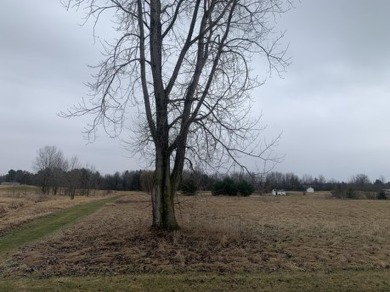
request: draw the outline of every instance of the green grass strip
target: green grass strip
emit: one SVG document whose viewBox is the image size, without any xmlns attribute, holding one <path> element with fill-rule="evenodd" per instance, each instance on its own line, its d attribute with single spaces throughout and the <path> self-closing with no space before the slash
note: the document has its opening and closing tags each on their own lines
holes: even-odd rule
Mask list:
<svg viewBox="0 0 390 292">
<path fill-rule="evenodd" d="M 91 214 L 109 202 L 113 201 L 119 197 L 113 197 L 115 198 L 104 199 L 91 202 L 64 209 L 58 212 L 35 220 L 29 223 L 23 225 L 0 238 L 0 258 L 4 257 L 9 252 L 32 241 L 40 239 L 62 228 L 79 220 L 83 217 Z"/>
</svg>

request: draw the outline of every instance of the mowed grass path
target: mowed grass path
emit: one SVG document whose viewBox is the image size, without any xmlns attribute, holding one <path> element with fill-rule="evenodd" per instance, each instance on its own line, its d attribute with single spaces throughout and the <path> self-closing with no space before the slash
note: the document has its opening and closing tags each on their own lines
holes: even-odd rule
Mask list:
<svg viewBox="0 0 390 292">
<path fill-rule="evenodd" d="M 64 209 L 58 212 L 36 220 L 17 228 L 0 238 L 0 260 L 3 261 L 11 252 L 24 245 L 35 240 L 38 240 L 62 228 L 79 220 L 85 216 L 91 214 L 106 204 L 118 198 L 118 196 L 109 198 L 103 199 L 75 206 L 70 208 Z"/>
</svg>

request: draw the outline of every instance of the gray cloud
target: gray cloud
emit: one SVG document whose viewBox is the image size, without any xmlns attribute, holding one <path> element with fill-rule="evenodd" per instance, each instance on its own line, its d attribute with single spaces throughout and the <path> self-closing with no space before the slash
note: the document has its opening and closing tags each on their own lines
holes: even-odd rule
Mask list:
<svg viewBox="0 0 390 292">
<path fill-rule="evenodd" d="M 264 112 L 264 123 L 269 124 L 265 133 L 268 138 L 284 132 L 277 151 L 286 155 L 286 159 L 275 170 L 315 175 L 324 174 L 327 178 L 346 179 L 357 173 L 366 173 L 373 179 L 383 175 L 390 181 L 390 137 L 389 133 L 390 117 L 388 111 L 390 104 L 390 38 L 388 32 L 390 25 L 390 2 L 386 0 L 340 0 L 302 0 L 296 3 L 296 8 L 277 20 L 280 31 L 287 29 L 285 41 L 289 43 L 289 53 L 293 62 L 281 80 L 274 73 L 264 86 L 254 91 L 255 101 L 254 112 Z M 65 120 L 57 117 L 57 113 L 76 103 L 89 92 L 83 83 L 89 81 L 91 72 L 86 64 L 94 65 L 100 58 L 98 41 L 94 45 L 91 24 L 81 27 L 83 12 L 67 11 L 57 1 L 43 0 L 38 4 L 33 1 L 4 0 L 0 12 L 0 123 L 2 131 L 2 142 L 0 148 L 0 173 L 6 173 L 10 168 L 31 169 L 31 164 L 38 148 L 48 144 L 57 146 L 69 156 L 78 155 L 83 162 L 92 164 L 103 173 L 138 168 L 146 165 L 139 159 L 131 159 L 120 141 L 108 138 L 101 129 L 97 141 L 88 145 L 81 133 L 89 118 Z M 111 37 L 111 27 L 105 23 L 97 28 L 106 37 Z M 258 71 L 261 63 L 254 62 L 253 67 Z"/>
</svg>

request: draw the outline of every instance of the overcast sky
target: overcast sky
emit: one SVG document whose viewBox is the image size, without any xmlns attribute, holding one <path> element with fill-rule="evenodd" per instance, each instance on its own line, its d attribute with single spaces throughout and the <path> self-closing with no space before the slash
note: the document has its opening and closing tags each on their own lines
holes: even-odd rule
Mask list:
<svg viewBox="0 0 390 292">
<path fill-rule="evenodd" d="M 390 0 L 300 0 L 294 9 L 278 20 L 280 30 L 288 30 L 284 41 L 289 44 L 288 54 L 293 61 L 281 79 L 274 73 L 266 84 L 253 92 L 256 103 L 253 109 L 255 113 L 263 112 L 263 123 L 268 125 L 265 135 L 270 139 L 283 131 L 276 153 L 285 154 L 285 160 L 274 169 L 283 172 L 293 172 L 300 176 L 306 174 L 315 176 L 322 175 L 329 179 L 348 180 L 354 175 L 365 172 L 372 180 L 384 175 L 386 181 L 390 179 Z M 93 143 L 88 143 L 82 132 L 89 118 L 65 119 L 56 116 L 59 112 L 77 103 L 89 92 L 83 83 L 90 81 L 90 69 L 86 66 L 96 64 L 100 57 L 100 46 L 94 42 L 90 25 L 82 26 L 82 12 L 66 11 L 57 0 L 2 0 L 0 15 L 0 174 L 6 174 L 10 168 L 33 171 L 32 164 L 38 149 L 46 145 L 56 145 L 67 156 L 77 155 L 84 164 L 92 165 L 102 173 L 138 169 L 147 166 L 142 158 L 131 156 L 119 139 L 108 138 L 102 130 L 98 132 L 98 139 Z M 108 35 L 111 27 L 105 26 L 103 34 Z"/>
</svg>

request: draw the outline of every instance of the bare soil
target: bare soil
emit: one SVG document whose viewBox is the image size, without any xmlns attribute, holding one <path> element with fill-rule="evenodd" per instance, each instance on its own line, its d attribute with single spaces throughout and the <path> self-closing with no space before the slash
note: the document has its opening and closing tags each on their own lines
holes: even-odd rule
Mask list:
<svg viewBox="0 0 390 292">
<path fill-rule="evenodd" d="M 127 195 L 110 204 L 47 240 L 25 246 L 7 262 L 5 274 L 12 275 L 60 276 L 111 275 L 142 273 L 217 272 L 226 273 L 288 271 L 319 271 L 326 272 L 336 270 L 386 270 L 390 268 L 390 201 L 352 201 L 331 199 L 328 193 L 312 194 L 304 196 L 299 194 L 283 197 L 213 197 L 209 195 L 201 195 L 193 197 L 178 197 L 177 212 L 182 231 L 167 234 L 157 233 L 149 229 L 151 221 L 151 205 L 149 196 L 139 193 L 127 193 Z"/>
</svg>

